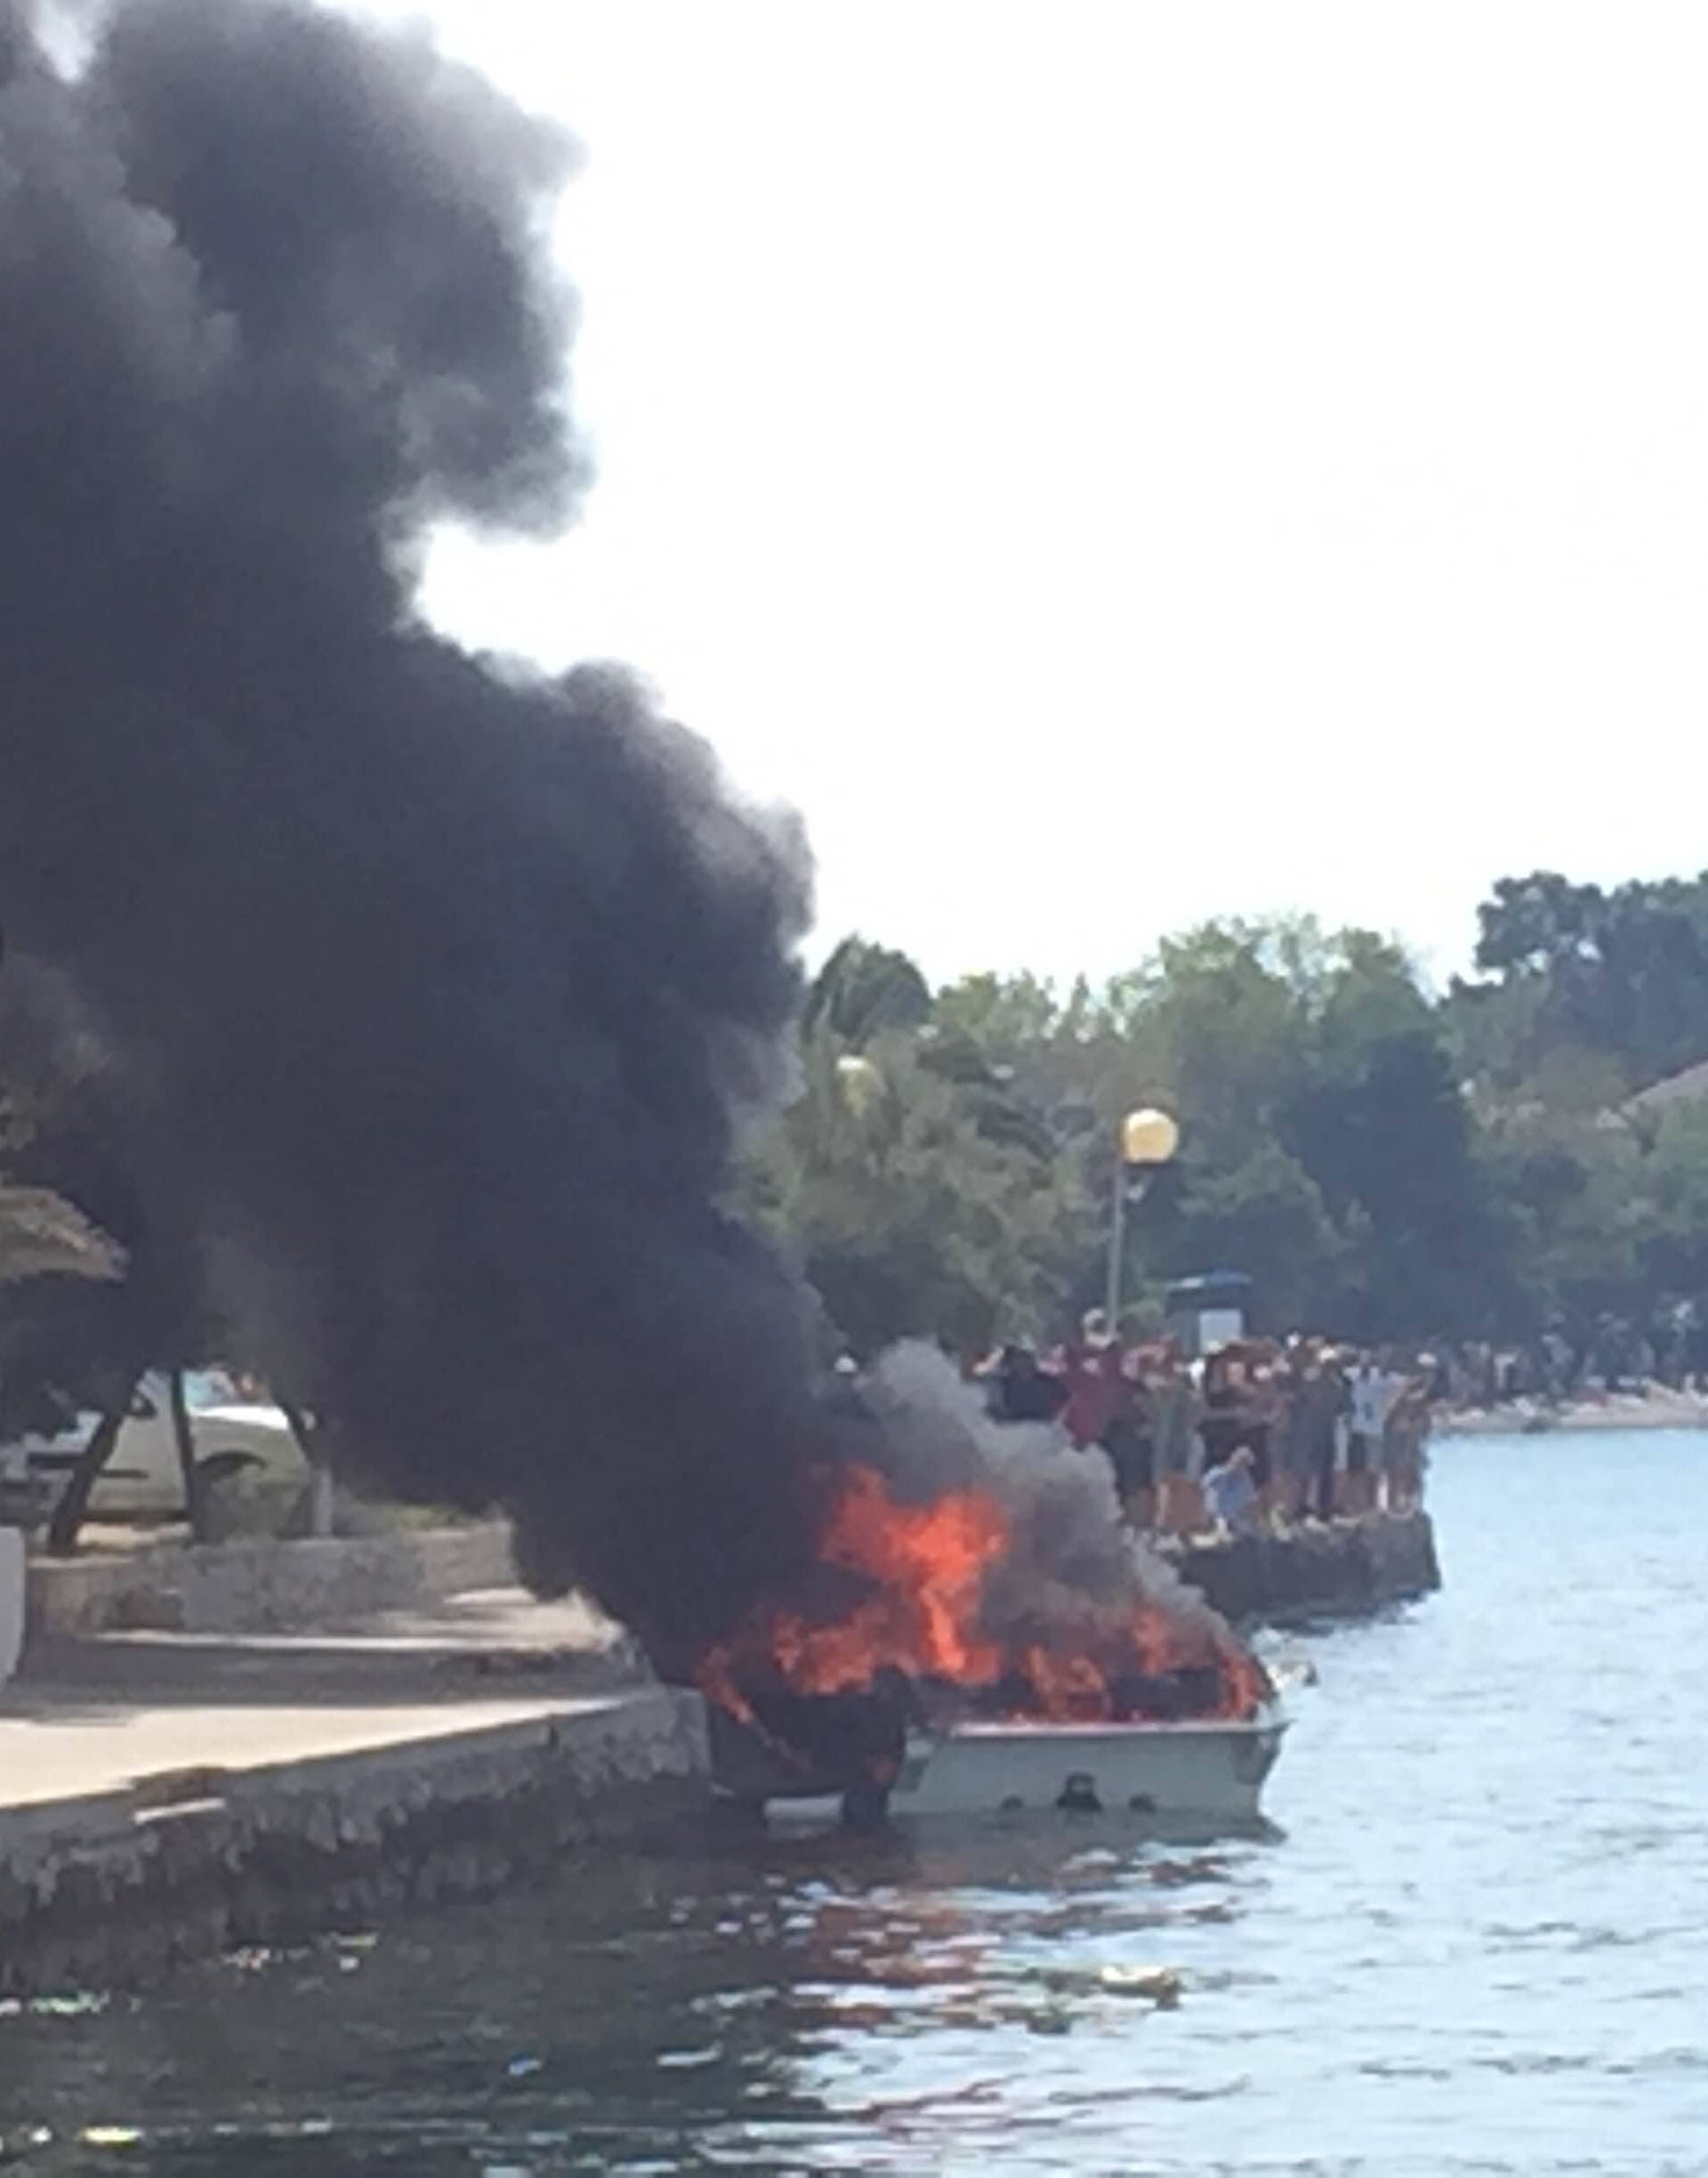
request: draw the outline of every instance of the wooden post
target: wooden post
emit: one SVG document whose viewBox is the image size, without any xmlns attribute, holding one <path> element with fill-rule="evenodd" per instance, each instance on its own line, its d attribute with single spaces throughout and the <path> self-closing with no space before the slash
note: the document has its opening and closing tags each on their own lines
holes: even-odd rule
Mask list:
<svg viewBox="0 0 1708 2178">
<path fill-rule="evenodd" d="M 193 1543 L 205 1541 L 205 1494 L 197 1456 L 186 1393 L 184 1373 L 180 1367 L 169 1371 L 169 1404 L 183 1491 L 185 1517 Z"/>
</svg>

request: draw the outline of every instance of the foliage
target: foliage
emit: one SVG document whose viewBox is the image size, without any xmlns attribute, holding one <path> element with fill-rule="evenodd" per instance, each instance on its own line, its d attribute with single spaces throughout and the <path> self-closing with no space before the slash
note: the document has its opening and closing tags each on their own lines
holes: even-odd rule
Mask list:
<svg viewBox="0 0 1708 2178">
<path fill-rule="evenodd" d="M 0 1091 L 0 1280 L 10 1275 L 0 1319 L 0 1436 L 57 1430 L 76 1413 L 93 1411 L 104 1418 L 55 1511 L 52 1540 L 61 1548 L 72 1545 L 101 1457 L 110 1450 L 139 1378 L 149 1367 L 174 1369 L 214 1357 L 222 1341 L 203 1288 L 199 1261 L 187 1237 L 145 1219 L 123 1168 L 124 1125 L 89 1039 L 55 1012 L 52 993 L 33 985 L 28 970 L 11 961 L 0 986 L 0 1040 L 7 1067 Z"/>
<path fill-rule="evenodd" d="M 808 1035 L 822 1028 L 844 1046 L 858 1050 L 883 1033 L 916 1028 L 931 1016 L 932 996 L 922 974 L 906 955 L 851 935 L 842 941 L 827 959 L 807 995 L 804 1020 Z"/>
<path fill-rule="evenodd" d="M 50 1277 L 106 1279 L 119 1276 L 124 1258 L 117 1246 L 72 1206 L 47 1189 L 0 1184 L 0 1285 Z"/>
<path fill-rule="evenodd" d="M 1307 1167 L 1274 1140 L 1261 1143 L 1237 1164 L 1221 1166 L 1191 1161 L 1185 1166 L 1172 1220 L 1152 1244 L 1152 1255 L 1170 1275 L 1187 1275 L 1212 1269 L 1237 1269 L 1253 1278 L 1259 1308 L 1269 1321 L 1290 1324 L 1318 1320 L 1317 1309 L 1329 1289 L 1345 1242 L 1328 1213 L 1322 1191 Z"/>
<path fill-rule="evenodd" d="M 1694 1298 L 1708 1295 L 1708 1099 L 1685 1103 L 1665 1113 L 1652 1143 L 1643 1156 L 1632 1222 L 1634 1245 L 1645 1286 L 1657 1301 L 1672 1296 Z"/>
<path fill-rule="evenodd" d="M 43 1044 L 28 1034 L 25 1013 L 18 1007 L 0 1004 L 0 1041 L 12 1062 L 12 1078 L 0 1077 L 0 1286 L 44 1278 L 110 1279 L 121 1272 L 123 1252 L 71 1203 L 45 1186 L 20 1184 L 16 1177 L 20 1158 L 26 1157 L 44 1109 L 70 1077 L 50 1065 Z"/>
<path fill-rule="evenodd" d="M 1453 1002 L 1478 1048 L 1479 1068 L 1510 1087 L 1564 1051 L 1598 1054 L 1616 1069 L 1625 1088 L 1633 1091 L 1708 1059 L 1708 872 L 1691 880 L 1635 881 L 1610 890 L 1537 871 L 1522 879 L 1502 879 L 1480 911 L 1477 965 L 1485 980 L 1456 986 Z"/>
<path fill-rule="evenodd" d="M 1119 1117 L 1140 1104 L 1163 1103 L 1182 1122 L 1182 1151 L 1130 1222 L 1129 1289 L 1154 1309 L 1164 1279 L 1226 1266 L 1253 1277 L 1256 1317 L 1272 1329 L 1320 1324 L 1353 1338 L 1530 1337 L 1551 1325 L 1586 1344 L 1609 1319 L 1644 1327 L 1692 1305 L 1708 1321 L 1708 1094 L 1633 1092 L 1708 1058 L 1708 878 L 1599 888 L 1546 872 L 1499 883 L 1482 911 L 1477 975 L 1436 997 L 1398 947 L 1369 931 L 1327 932 L 1308 919 L 1211 923 L 1180 933 L 1108 984 L 1055 987 L 1030 973 L 969 975 L 935 992 L 906 955 L 852 937 L 831 953 L 803 1010 L 799 1096 L 748 1155 L 740 1202 L 797 1262 L 820 1295 L 835 1338 L 863 1352 L 907 1333 L 975 1346 L 995 1335 L 1055 1335 L 1102 1291 Z M 126 1190 L 115 1115 L 77 1037 L 21 1037 L 7 1008 L 11 967 L 0 984 L 0 1277 L 17 1275 L 0 1331 L 0 1367 L 12 1421 L 33 1394 L 98 1405 L 131 1370 L 197 1361 L 221 1343 L 216 1306 L 182 1238 L 145 1225 Z M 123 1279 L 44 1278 L 50 1246 L 98 1262 L 107 1233 L 126 1257 Z"/>
<path fill-rule="evenodd" d="M 1554 1324 L 1584 1341 L 1609 1317 L 1640 1324 L 1690 1300 L 1708 1312 L 1708 1101 L 1652 1110 L 1628 1102 L 1634 1087 L 1708 1056 L 1708 879 L 1600 888 L 1541 873 L 1500 883 L 1482 911 L 1477 977 L 1435 998 L 1398 947 L 1369 931 L 1327 932 L 1308 919 L 1213 923 L 1179 934 L 1108 985 L 1055 988 L 1031 974 L 966 976 L 919 1004 L 923 981 L 902 957 L 854 942 L 834 954 L 811 1016 L 808 1093 L 768 1150 L 772 1216 L 858 1344 L 903 1327 L 962 1335 L 987 1320 L 1011 1328 L 1065 1320 L 1100 1292 L 1119 1115 L 1159 1101 L 1183 1121 L 1183 1150 L 1132 1220 L 1131 1277 L 1154 1296 L 1164 1278 L 1228 1266 L 1253 1278 L 1256 1315 L 1272 1327 L 1317 1322 L 1354 1338 L 1528 1337 Z M 882 1062 L 885 1095 L 856 1125 L 825 1068 L 859 1051 Z"/>
<path fill-rule="evenodd" d="M 803 1093 L 764 1144 L 746 1180 L 746 1204 L 784 1239 L 855 1351 L 866 1353 L 902 1335 L 937 1335 L 966 1345 L 982 1344 L 1004 1325 L 1027 1326 L 1055 1300 L 1084 1216 L 1068 1176 L 1027 1145 L 992 1130 L 979 1100 L 934 1069 L 915 1039 L 881 1036 L 855 1056 L 822 1028 L 805 1041 Z"/>
</svg>

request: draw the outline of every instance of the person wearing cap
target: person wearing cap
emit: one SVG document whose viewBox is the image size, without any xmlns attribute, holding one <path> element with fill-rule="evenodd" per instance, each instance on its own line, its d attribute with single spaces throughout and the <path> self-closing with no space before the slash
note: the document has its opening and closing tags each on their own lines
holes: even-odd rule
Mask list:
<svg viewBox="0 0 1708 2178">
<path fill-rule="evenodd" d="M 1065 1357 L 1066 1400 L 1059 1416 L 1073 1448 L 1081 1451 L 1100 1442 L 1123 1401 L 1119 1350 L 1102 1309 L 1092 1309 L 1082 1319 L 1080 1339 L 1067 1348 Z"/>
</svg>

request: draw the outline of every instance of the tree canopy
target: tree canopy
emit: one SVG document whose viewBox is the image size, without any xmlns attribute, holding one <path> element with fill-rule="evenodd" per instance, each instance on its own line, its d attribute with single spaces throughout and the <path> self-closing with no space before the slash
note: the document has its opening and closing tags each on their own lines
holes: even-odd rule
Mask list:
<svg viewBox="0 0 1708 2178">
<path fill-rule="evenodd" d="M 858 1345 L 900 1330 L 1059 1325 L 1100 1293 L 1119 1115 L 1159 1101 L 1182 1122 L 1181 1155 L 1152 1188 L 1132 1238 L 1132 1270 L 1152 1307 L 1166 1278 L 1226 1266 L 1253 1278 L 1256 1314 L 1272 1327 L 1314 1322 L 1356 1339 L 1530 1336 L 1550 1322 L 1583 1331 L 1610 1314 L 1640 1325 L 1685 1301 L 1708 1308 L 1708 1101 L 1649 1111 L 1632 1093 L 1708 1057 L 1708 877 L 1599 888 L 1544 872 L 1500 881 L 1482 909 L 1476 973 L 1438 996 L 1397 944 L 1368 930 L 1325 931 L 1307 918 L 1214 922 L 1179 933 L 1108 984 L 1055 987 L 1031 973 L 969 975 L 934 991 L 906 956 L 854 939 L 832 954 L 806 1012 L 804 1094 L 766 1149 L 770 1217 Z M 850 1096 L 851 1057 L 883 1084 L 874 1102 Z"/>
<path fill-rule="evenodd" d="M 1213 922 L 1178 933 L 1108 983 L 1055 986 L 1028 972 L 971 974 L 936 989 L 905 952 L 850 936 L 831 952 L 802 1008 L 798 1094 L 747 1154 L 740 1200 L 815 1286 L 838 1336 L 863 1353 L 909 1333 L 974 1347 L 996 1335 L 1057 1334 L 1103 1292 L 1120 1116 L 1161 1103 L 1180 1121 L 1181 1150 L 1132 1221 L 1129 1292 L 1153 1315 L 1167 1279 L 1225 1267 L 1252 1278 L 1255 1317 L 1269 1328 L 1316 1325 L 1359 1340 L 1532 1336 L 1550 1324 L 1585 1340 L 1608 1318 L 1643 1327 L 1693 1307 L 1708 1321 L 1708 1079 L 1663 1083 L 1708 1060 L 1708 876 L 1603 887 L 1541 872 L 1500 881 L 1482 909 L 1476 972 L 1437 996 L 1396 943 L 1368 930 L 1326 931 L 1308 919 Z M 11 1420 L 34 1392 L 90 1403 L 140 1369 L 206 1359 L 220 1344 L 218 1298 L 186 1238 L 144 1225 L 125 1184 L 122 1128 L 76 1032 L 43 1033 L 28 980 L 9 964 L 0 984 L 0 1372 Z"/>
<path fill-rule="evenodd" d="M 1608 891 L 1540 870 L 1520 879 L 1502 879 L 1479 911 L 1478 980 L 1454 986 L 1453 1009 L 1476 1038 L 1479 1067 L 1508 1088 L 1566 1055 L 1591 1055 L 1632 1092 L 1708 1059 L 1708 872 L 1691 879 L 1630 882 Z"/>
</svg>

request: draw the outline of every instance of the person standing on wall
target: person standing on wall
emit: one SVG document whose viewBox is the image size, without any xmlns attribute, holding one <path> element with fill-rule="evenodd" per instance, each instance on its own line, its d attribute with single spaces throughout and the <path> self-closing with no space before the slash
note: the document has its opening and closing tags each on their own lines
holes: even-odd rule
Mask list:
<svg viewBox="0 0 1708 2178">
<path fill-rule="evenodd" d="M 1116 1361 L 1117 1394 L 1114 1408 L 1099 1442 L 1113 1464 L 1117 1492 L 1129 1524 L 1140 1533 L 1148 1533 L 1156 1518 L 1156 1418 L 1147 1379 L 1145 1348 L 1123 1339 L 1117 1345 Z"/>
<path fill-rule="evenodd" d="M 1390 1369 L 1386 1351 L 1379 1356 L 1366 1350 L 1359 1357 L 1347 1383 L 1349 1399 L 1347 1457 L 1341 1504 L 1341 1511 L 1354 1517 L 1375 1509 L 1384 1439 L 1390 1413 L 1406 1388 L 1406 1379 Z"/>
<path fill-rule="evenodd" d="M 1204 1505 L 1199 1479 L 1201 1404 L 1198 1392 L 1176 1341 L 1171 1338 L 1150 1351 L 1147 1377 L 1158 1489 L 1158 1526 L 1164 1534 L 1188 1537 L 1203 1525 Z"/>
<path fill-rule="evenodd" d="M 1075 1449 L 1082 1451 L 1101 1442 L 1123 1400 L 1119 1350 L 1102 1309 L 1092 1309 L 1083 1317 L 1079 1339 L 1068 1346 L 1064 1358 L 1067 1396 L 1059 1419 Z"/>
<path fill-rule="evenodd" d="M 1282 1472 L 1281 1452 L 1287 1416 L 1286 1382 L 1282 1361 L 1272 1347 L 1259 1346 L 1248 1350 L 1243 1392 L 1242 1442 L 1252 1455 L 1251 1472 L 1261 1512 L 1271 1512 L 1277 1500 Z"/>
<path fill-rule="evenodd" d="M 1334 1517 L 1341 1424 L 1347 1403 L 1346 1387 L 1334 1349 L 1312 1341 L 1306 1348 L 1293 1400 L 1293 1420 L 1297 1471 L 1293 1480 L 1303 1484 L 1303 1510 L 1325 1522 Z"/>
<path fill-rule="evenodd" d="M 1427 1373 L 1406 1380 L 1389 1412 L 1383 1436 L 1382 1458 L 1386 1509 L 1396 1513 L 1415 1510 L 1422 1503 L 1426 1456 L 1425 1446 L 1430 1427 L 1431 1406 Z"/>
<path fill-rule="evenodd" d="M 994 1365 L 986 1373 L 992 1418 L 1006 1424 L 1047 1423 L 1057 1419 L 1068 1395 L 1061 1378 L 1046 1373 L 1030 1345 L 1010 1343 L 1003 1347 Z"/>
</svg>

